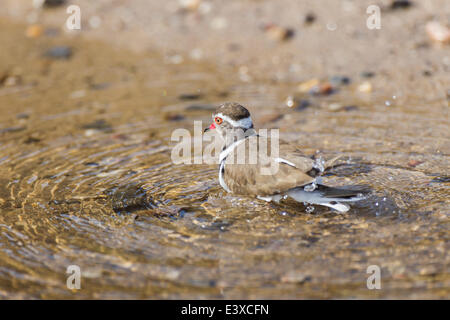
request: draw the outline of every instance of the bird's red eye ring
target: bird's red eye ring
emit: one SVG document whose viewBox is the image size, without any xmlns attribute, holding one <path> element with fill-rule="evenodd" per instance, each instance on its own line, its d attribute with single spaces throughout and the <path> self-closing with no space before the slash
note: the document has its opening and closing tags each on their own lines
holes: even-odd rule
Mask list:
<svg viewBox="0 0 450 320">
<path fill-rule="evenodd" d="M 214 122 L 215 120 L 215 123 L 219 125 L 222 124 L 223 120 L 223 119 L 219 117 L 215 117 Z"/>
</svg>

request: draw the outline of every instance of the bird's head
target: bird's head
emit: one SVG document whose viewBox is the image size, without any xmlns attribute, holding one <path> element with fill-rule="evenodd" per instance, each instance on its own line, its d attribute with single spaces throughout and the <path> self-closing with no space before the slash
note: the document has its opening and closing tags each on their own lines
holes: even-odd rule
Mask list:
<svg viewBox="0 0 450 320">
<path fill-rule="evenodd" d="M 228 135 L 235 135 L 239 131 L 245 134 L 249 129 L 253 129 L 253 123 L 249 112 L 246 108 L 239 104 L 234 102 L 228 102 L 219 106 L 212 115 L 213 121 L 209 127 L 205 129 L 205 132 L 211 130 L 216 130 L 226 141 L 225 137 Z"/>
</svg>

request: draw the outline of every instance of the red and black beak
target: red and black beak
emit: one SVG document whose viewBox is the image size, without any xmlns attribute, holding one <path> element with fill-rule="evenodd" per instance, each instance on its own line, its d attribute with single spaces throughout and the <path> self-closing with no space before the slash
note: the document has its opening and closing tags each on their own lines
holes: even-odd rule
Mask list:
<svg viewBox="0 0 450 320">
<path fill-rule="evenodd" d="M 214 123 L 213 123 L 207 128 L 205 128 L 204 132 L 206 132 L 210 130 L 217 128 L 216 127 Z"/>
</svg>

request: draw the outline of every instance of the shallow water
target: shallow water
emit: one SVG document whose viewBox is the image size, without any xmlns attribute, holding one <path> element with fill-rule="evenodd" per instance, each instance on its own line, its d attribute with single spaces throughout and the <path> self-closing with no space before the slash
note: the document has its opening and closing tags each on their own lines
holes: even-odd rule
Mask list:
<svg viewBox="0 0 450 320">
<path fill-rule="evenodd" d="M 409 94 L 393 100 L 389 92 L 374 93 L 369 99 L 356 92 L 354 84 L 344 88 L 332 96 L 311 98 L 313 105 L 299 111 L 287 108 L 284 99 L 294 91 L 296 83 L 274 83 L 256 79 L 250 82 L 241 81 L 232 68 L 218 69 L 206 63 L 187 61 L 175 65 L 156 52 L 139 55 L 82 39 L 57 36 L 37 40 L 23 38 L 23 26 L 0 22 L 2 74 L 19 76 L 20 81 L 13 86 L 0 86 L 0 295 L 4 298 L 393 298 L 448 298 L 450 283 L 448 245 L 450 154 L 448 102 L 445 98 L 426 100 Z M 224 101 L 238 101 L 250 108 L 259 127 L 280 128 L 282 138 L 300 144 L 308 155 L 320 151 L 325 157 L 344 153 L 344 162 L 323 178 L 331 185 L 368 184 L 373 190 L 373 195 L 344 214 L 317 207 L 309 214 L 304 206 L 290 203 L 275 205 L 227 194 L 218 186 L 216 165 L 175 165 L 171 163 L 171 132 L 178 127 L 193 130 L 193 120 L 210 121 L 211 108 Z M 41 54 L 54 45 L 67 45 L 73 48 L 73 56 L 66 60 L 50 60 Z M 82 270 L 81 290 L 66 289 L 66 267 L 77 264 Z M 380 265 L 382 277 L 382 290 L 367 290 L 368 265 Z M 326 106 L 335 100 L 355 107 L 332 112 Z"/>
</svg>

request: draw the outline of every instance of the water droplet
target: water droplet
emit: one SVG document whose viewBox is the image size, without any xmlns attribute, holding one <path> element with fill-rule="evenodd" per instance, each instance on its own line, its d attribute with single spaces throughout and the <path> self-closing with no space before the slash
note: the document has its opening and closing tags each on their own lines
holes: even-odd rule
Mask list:
<svg viewBox="0 0 450 320">
<path fill-rule="evenodd" d="M 304 191 L 309 192 L 313 192 L 317 187 L 317 185 L 315 181 L 314 182 L 308 185 L 304 186 Z"/>
<path fill-rule="evenodd" d="M 315 210 L 314 206 L 307 206 L 306 209 L 306 213 L 311 213 Z"/>
</svg>

